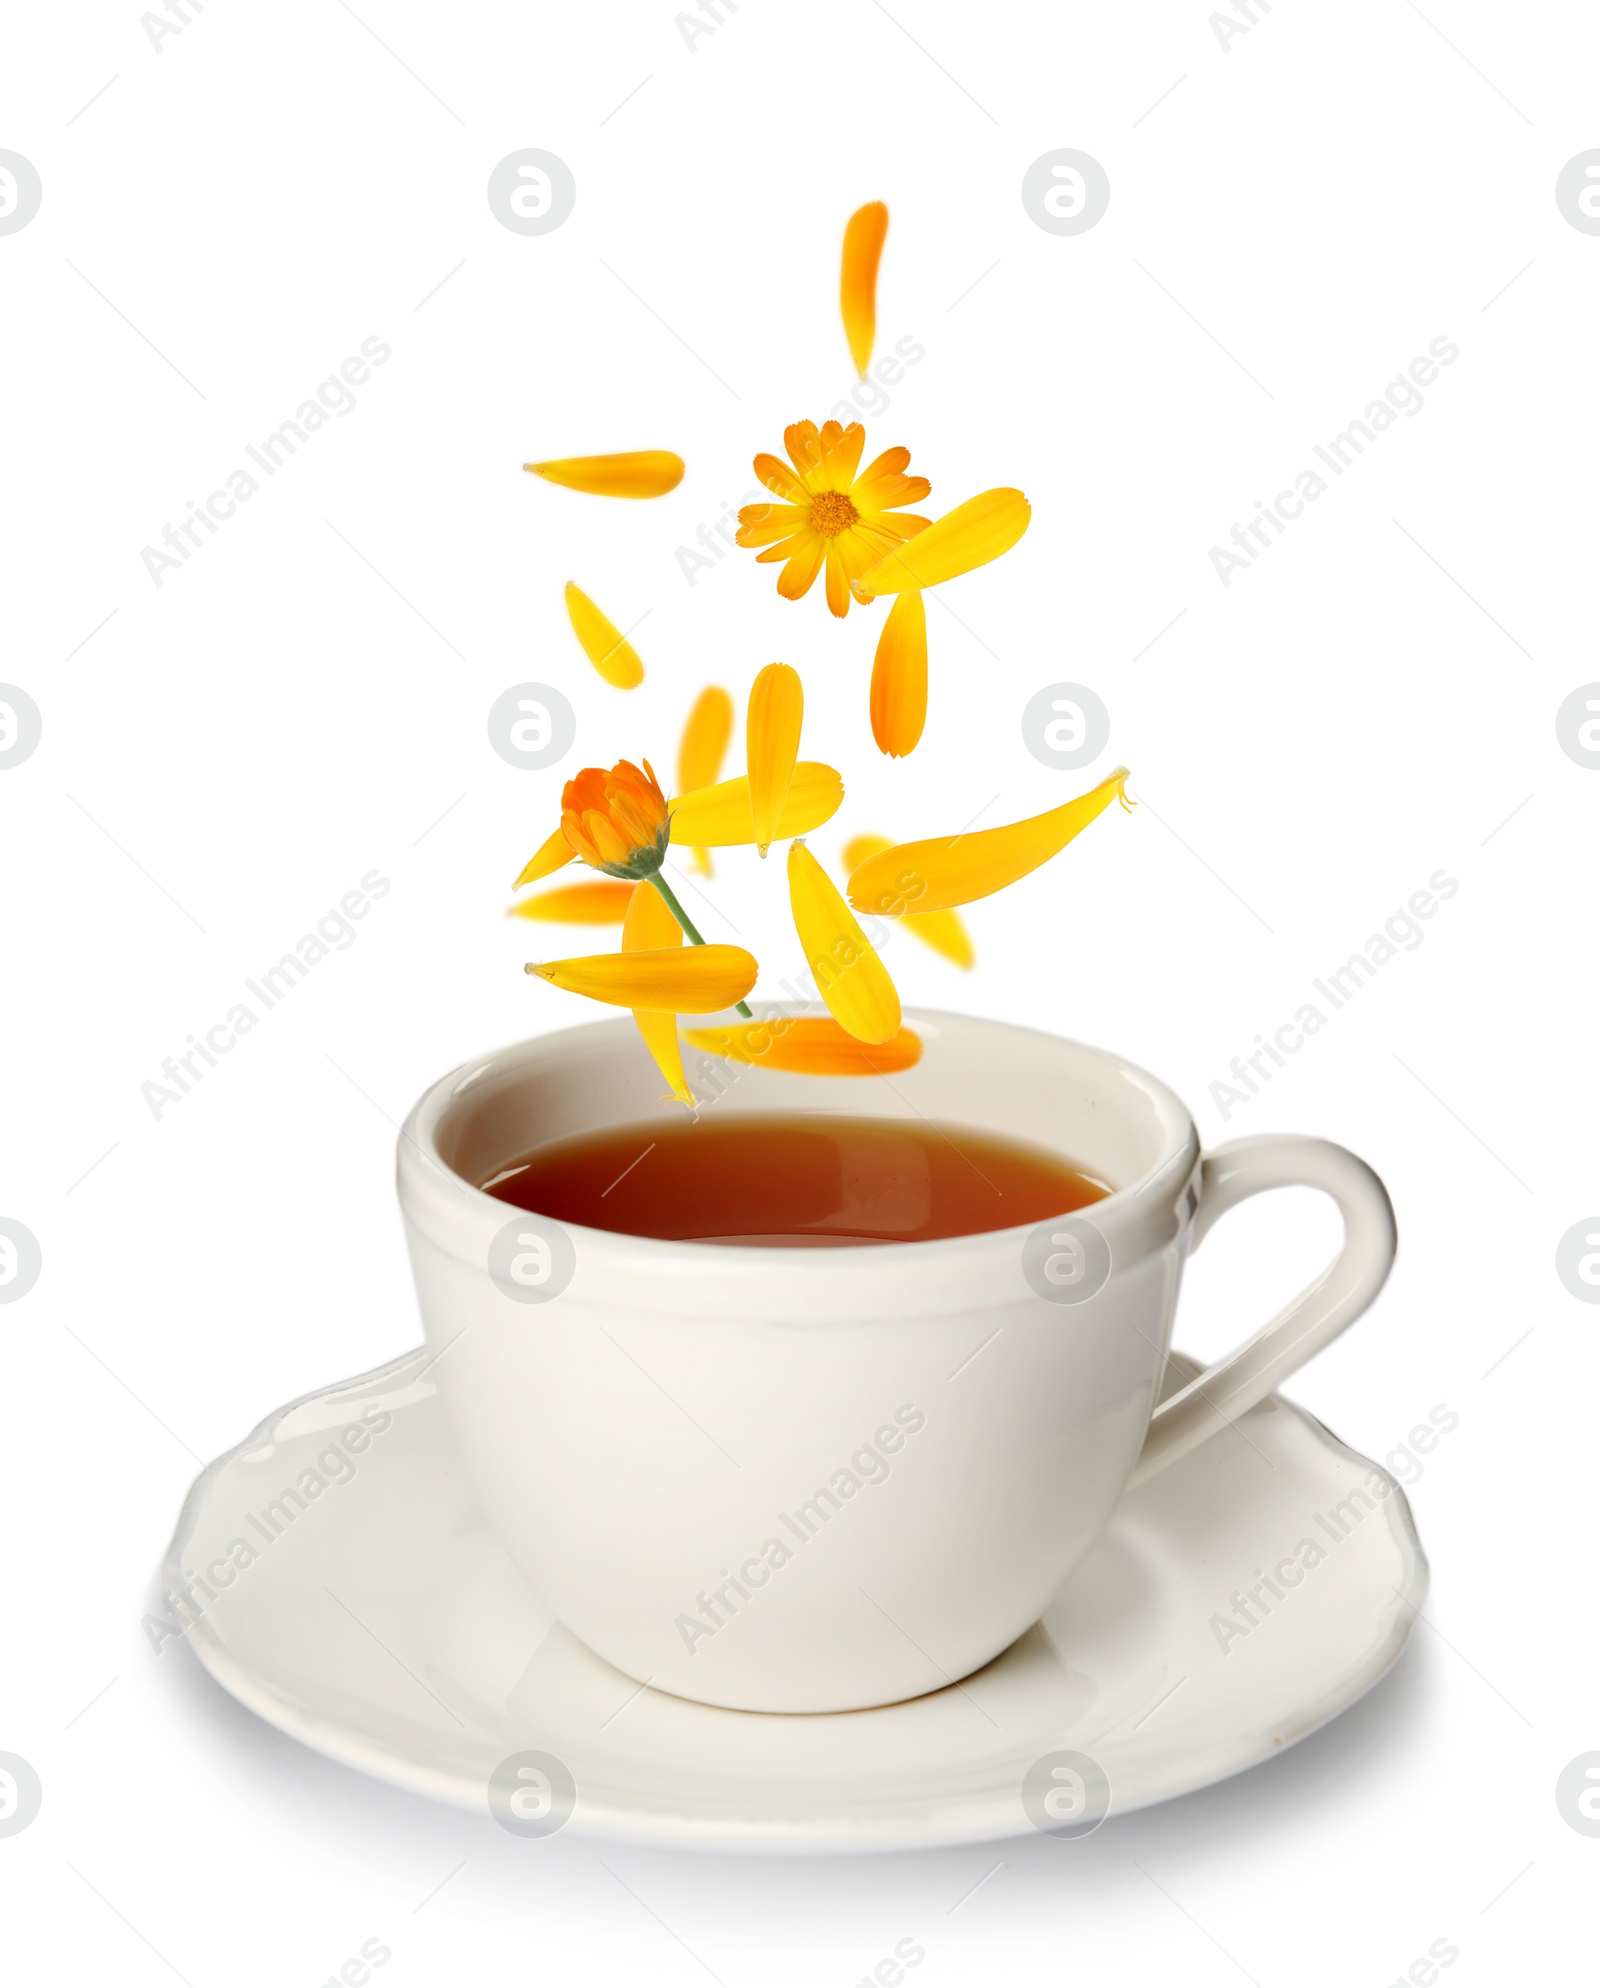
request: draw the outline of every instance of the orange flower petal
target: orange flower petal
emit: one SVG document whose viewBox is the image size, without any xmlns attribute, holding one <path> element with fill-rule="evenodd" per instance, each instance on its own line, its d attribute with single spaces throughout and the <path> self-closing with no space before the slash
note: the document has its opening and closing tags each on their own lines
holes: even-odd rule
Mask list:
<svg viewBox="0 0 1600 1988">
<path fill-rule="evenodd" d="M 784 432 L 785 447 L 804 490 L 800 502 L 812 493 L 812 473 L 820 462 L 823 451 L 821 437 L 815 423 L 805 420 L 787 425 Z"/>
<path fill-rule="evenodd" d="M 803 689 L 798 672 L 784 663 L 772 663 L 761 669 L 753 685 L 747 711 L 747 761 L 754 839 L 761 857 L 766 856 L 787 802 L 795 770 L 803 718 Z"/>
<path fill-rule="evenodd" d="M 686 1028 L 683 1038 L 693 1046 L 733 1062 L 774 1070 L 821 1076 L 865 1077 L 895 1073 L 911 1067 L 921 1059 L 922 1041 L 911 1029 L 903 1027 L 881 1044 L 864 1045 L 831 1018 L 774 1016 L 770 1019 L 727 1027 Z"/>
<path fill-rule="evenodd" d="M 742 776 L 677 797 L 671 804 L 671 840 L 675 846 L 719 847 L 750 844 L 755 838 L 749 777 Z M 843 779 L 834 768 L 818 762 L 797 762 L 786 800 L 774 829 L 774 840 L 786 840 L 809 832 L 831 818 L 843 801 Z"/>
<path fill-rule="evenodd" d="M 537 896 L 522 900 L 510 906 L 508 914 L 534 921 L 592 925 L 621 924 L 635 886 L 623 881 L 606 880 L 561 886 Z"/>
<path fill-rule="evenodd" d="M 887 616 L 876 651 L 870 691 L 870 711 L 873 736 L 881 752 L 896 757 L 910 754 L 920 740 L 926 716 L 927 684 L 927 645 L 925 612 L 922 593 L 914 589 L 895 598 Z"/>
<path fill-rule="evenodd" d="M 791 909 L 806 961 L 825 1005 L 842 1028 L 862 1042 L 883 1043 L 901 1027 L 901 1003 L 888 972 L 823 868 L 801 841 L 791 845 L 788 862 Z"/>
<path fill-rule="evenodd" d="M 861 578 L 864 589 L 874 596 L 940 584 L 996 559 L 1016 544 L 1028 527 L 1032 509 L 1021 492 L 1008 487 L 981 493 L 917 533 L 909 545 L 890 554 Z"/>
<path fill-rule="evenodd" d="M 799 599 L 810 589 L 823 562 L 826 543 L 820 534 L 810 533 L 797 541 L 778 580 L 778 593 L 787 599 Z M 776 556 L 778 548 L 758 556 L 763 559 Z"/>
<path fill-rule="evenodd" d="M 515 880 L 513 888 L 517 888 L 545 877 L 572 861 L 576 852 L 568 840 L 562 827 L 558 826 L 524 867 Z"/>
<path fill-rule="evenodd" d="M 887 915 L 944 910 L 980 899 L 1010 885 L 1050 859 L 1118 797 L 1128 806 L 1124 790 L 1129 770 L 1119 767 L 1090 792 L 1036 817 L 1002 827 L 896 846 L 866 859 L 849 879 L 849 899 L 859 910 Z"/>
<path fill-rule="evenodd" d="M 865 377 L 873 348 L 876 322 L 876 281 L 888 225 L 888 209 L 883 202 L 872 202 L 855 211 L 847 224 L 843 245 L 840 295 L 841 311 L 851 355 L 860 376 Z"/>
<path fill-rule="evenodd" d="M 524 469 L 554 484 L 594 494 L 627 498 L 653 498 L 668 493 L 677 486 L 686 471 L 683 459 L 671 451 L 647 450 L 614 454 L 578 457 L 525 464 Z"/>
<path fill-rule="evenodd" d="M 643 680 L 643 666 L 635 650 L 588 596 L 570 581 L 565 588 L 565 602 L 571 625 L 585 653 L 600 675 L 615 688 L 631 689 Z"/>
<path fill-rule="evenodd" d="M 764 452 L 757 454 L 753 460 L 753 467 L 758 480 L 777 495 L 794 504 L 807 504 L 810 494 L 802 481 L 789 466 L 773 455 Z"/>
<path fill-rule="evenodd" d="M 658 890 L 647 880 L 627 888 L 631 892 L 620 943 L 623 952 L 669 950 L 683 944 L 684 934 Z M 632 1016 L 645 1044 L 669 1086 L 672 1097 L 692 1108 L 694 1100 L 683 1073 L 676 1016 L 669 1012 L 635 1009 Z"/>
<path fill-rule="evenodd" d="M 757 961 L 743 948 L 725 945 L 656 948 L 526 964 L 525 971 L 562 989 L 611 1005 L 676 1013 L 711 1013 L 733 1005 L 751 991 L 758 975 Z"/>
</svg>

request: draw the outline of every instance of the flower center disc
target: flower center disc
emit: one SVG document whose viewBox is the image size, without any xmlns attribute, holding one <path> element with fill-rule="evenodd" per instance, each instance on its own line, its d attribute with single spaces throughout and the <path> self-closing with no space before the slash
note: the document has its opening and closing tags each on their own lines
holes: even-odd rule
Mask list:
<svg viewBox="0 0 1600 1988">
<path fill-rule="evenodd" d="M 843 533 L 858 521 L 859 515 L 849 496 L 841 492 L 824 492 L 814 497 L 811 508 L 810 521 L 813 528 L 823 536 L 834 537 Z"/>
</svg>

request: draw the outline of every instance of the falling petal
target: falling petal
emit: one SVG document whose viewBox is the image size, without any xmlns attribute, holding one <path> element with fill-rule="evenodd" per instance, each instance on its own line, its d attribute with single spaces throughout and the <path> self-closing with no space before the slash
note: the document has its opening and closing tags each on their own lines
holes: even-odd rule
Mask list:
<svg viewBox="0 0 1600 1988">
<path fill-rule="evenodd" d="M 787 664 L 774 663 L 762 668 L 753 685 L 747 712 L 747 761 L 754 839 L 761 857 L 765 857 L 781 820 L 794 777 L 803 718 L 803 690 L 799 674 Z"/>
<path fill-rule="evenodd" d="M 666 494 L 676 487 L 686 471 L 683 459 L 673 452 L 658 449 L 623 453 L 569 458 L 525 464 L 524 469 L 554 484 L 593 494 L 626 498 L 653 498 Z"/>
<path fill-rule="evenodd" d="M 832 881 L 804 843 L 794 842 L 789 852 L 788 871 L 792 914 L 807 966 L 832 1017 L 851 1035 L 866 1043 L 883 1043 L 901 1026 L 901 1003 L 890 976 Z"/>
<path fill-rule="evenodd" d="M 643 666 L 636 652 L 614 625 L 575 584 L 569 582 L 565 589 L 565 602 L 573 630 L 590 661 L 604 679 L 615 687 L 625 689 L 636 687 L 643 680 Z"/>
<path fill-rule="evenodd" d="M 848 896 L 858 910 L 885 915 L 941 911 L 980 899 L 1010 885 L 1050 859 L 1118 797 L 1128 806 L 1124 789 L 1129 770 L 1119 767 L 1091 791 L 1037 817 L 1001 827 L 895 846 L 869 857 L 851 873 Z"/>
<path fill-rule="evenodd" d="M 675 846 L 728 846 L 752 843 L 754 835 L 750 782 L 746 775 L 685 794 L 671 802 L 671 840 Z M 774 840 L 786 840 L 809 832 L 831 818 L 843 801 L 843 782 L 837 770 L 821 762 L 797 762 L 786 800 L 774 830 Z"/>
<path fill-rule="evenodd" d="M 1032 509 L 1020 490 L 1001 488 L 980 494 L 933 523 L 860 575 L 860 587 L 869 595 L 893 594 L 940 584 L 997 559 L 1017 543 L 1028 527 Z"/>
<path fill-rule="evenodd" d="M 524 970 L 561 989 L 612 1005 L 678 1013 L 711 1013 L 733 1005 L 752 990 L 758 974 L 757 961 L 743 948 L 717 944 L 684 948 L 669 947 L 596 955 L 528 965 Z"/>
<path fill-rule="evenodd" d="M 537 921 L 590 925 L 609 925 L 622 923 L 635 887 L 627 882 L 606 880 L 561 886 L 537 896 L 521 900 L 509 908 L 509 915 Z"/>
<path fill-rule="evenodd" d="M 680 744 L 677 766 L 677 787 L 684 793 L 712 784 L 717 778 L 732 732 L 735 711 L 730 695 L 720 687 L 712 686 L 703 690 L 691 711 Z M 689 852 L 697 872 L 706 876 L 713 874 L 709 851 L 701 846 Z"/>
<path fill-rule="evenodd" d="M 622 952 L 665 951 L 682 946 L 684 934 L 662 896 L 649 881 L 632 885 L 621 940 Z M 634 1009 L 633 1019 L 645 1044 L 676 1100 L 692 1107 L 695 1101 L 684 1076 L 675 1014 L 657 1010 Z"/>
<path fill-rule="evenodd" d="M 922 1041 L 911 1029 L 903 1027 L 881 1044 L 865 1045 L 830 1018 L 776 1016 L 768 1020 L 733 1026 L 685 1029 L 683 1038 L 693 1046 L 733 1062 L 779 1071 L 822 1076 L 862 1077 L 891 1074 L 910 1068 L 921 1058 Z"/>
<path fill-rule="evenodd" d="M 909 755 L 920 740 L 925 721 L 927 694 L 927 647 L 925 608 L 920 590 L 908 590 L 893 600 L 877 645 L 870 692 L 870 713 L 874 738 L 881 752 L 896 757 Z"/>
<path fill-rule="evenodd" d="M 970 969 L 976 960 L 973 944 L 958 914 L 952 910 L 937 910 L 928 912 L 903 914 L 902 922 L 906 930 L 952 963 L 965 970 Z M 888 838 L 874 835 L 859 835 L 849 842 L 842 853 L 846 872 L 851 875 L 871 857 L 893 847 Z"/>
<path fill-rule="evenodd" d="M 847 224 L 843 244 L 840 297 L 842 315 L 852 359 L 860 376 L 865 377 L 873 348 L 876 320 L 876 281 L 889 218 L 885 203 L 871 202 L 854 212 Z"/>
<path fill-rule="evenodd" d="M 514 888 L 542 879 L 573 860 L 576 852 L 566 838 L 562 829 L 558 826 L 524 867 L 515 880 Z"/>
</svg>

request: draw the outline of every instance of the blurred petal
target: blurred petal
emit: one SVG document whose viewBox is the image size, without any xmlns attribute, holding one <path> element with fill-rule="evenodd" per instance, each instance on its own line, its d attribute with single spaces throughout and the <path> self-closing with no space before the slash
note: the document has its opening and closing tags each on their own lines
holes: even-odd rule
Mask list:
<svg viewBox="0 0 1600 1988">
<path fill-rule="evenodd" d="M 624 453 L 570 458 L 525 464 L 524 469 L 552 483 L 593 494 L 629 498 L 653 498 L 674 490 L 685 473 L 684 459 L 670 451 L 648 450 Z"/>
<path fill-rule="evenodd" d="M 702 691 L 691 711 L 681 739 L 677 763 L 677 785 L 684 792 L 709 785 L 716 780 L 731 736 L 734 719 L 733 701 L 726 690 L 712 685 Z"/>
<path fill-rule="evenodd" d="M 873 735 L 880 751 L 891 756 L 907 756 L 920 740 L 926 716 L 927 680 L 927 649 L 925 610 L 921 591 L 913 590 L 900 594 L 889 609 L 877 648 L 870 689 L 870 710 Z"/>
<path fill-rule="evenodd" d="M 621 924 L 635 886 L 623 881 L 606 880 L 562 886 L 513 904 L 507 914 L 531 920 L 590 925 Z"/>
<path fill-rule="evenodd" d="M 757 977 L 757 961 L 743 948 L 725 945 L 704 945 L 612 953 L 527 965 L 525 971 L 569 992 L 612 1005 L 678 1013 L 710 1013 L 732 1005 L 751 992 Z"/>
<path fill-rule="evenodd" d="M 903 921 L 905 929 L 950 961 L 966 971 L 973 966 L 976 955 L 970 938 L 956 911 L 947 909 L 908 914 Z"/>
<path fill-rule="evenodd" d="M 895 846 L 868 858 L 851 874 L 849 898 L 858 910 L 889 915 L 937 911 L 972 902 L 1010 885 L 1051 858 L 1119 796 L 1128 807 L 1124 789 L 1128 770 L 1120 767 L 1088 793 L 1036 817 L 1002 827 Z"/>
<path fill-rule="evenodd" d="M 894 1073 L 911 1067 L 921 1058 L 922 1040 L 905 1026 L 881 1044 L 864 1045 L 830 1018 L 781 1016 L 731 1027 L 686 1028 L 683 1038 L 695 1047 L 734 1062 L 780 1071 L 823 1076 L 870 1076 Z"/>
<path fill-rule="evenodd" d="M 788 862 L 791 909 L 806 961 L 826 1007 L 843 1029 L 862 1042 L 885 1043 L 901 1026 L 901 1004 L 889 974 L 824 869 L 802 842 L 791 845 Z"/>
<path fill-rule="evenodd" d="M 902 914 L 903 928 L 962 969 L 971 969 L 975 960 L 975 952 L 970 938 L 957 913 L 951 909 Z M 887 837 L 864 834 L 851 838 L 841 854 L 846 873 L 853 875 L 869 858 L 893 847 Z"/>
<path fill-rule="evenodd" d="M 680 744 L 677 766 L 677 786 L 685 793 L 715 783 L 731 736 L 734 719 L 733 701 L 726 691 L 714 685 L 702 691 L 690 713 Z M 697 872 L 708 877 L 713 872 L 709 852 L 703 848 L 694 848 L 688 853 Z"/>
<path fill-rule="evenodd" d="M 568 582 L 565 591 L 566 608 L 575 634 L 589 659 L 601 676 L 615 687 L 627 689 L 637 686 L 644 676 L 643 665 L 635 651 L 613 624 L 575 584 Z"/>
<path fill-rule="evenodd" d="M 684 934 L 661 895 L 649 881 L 632 886 L 621 941 L 623 952 L 666 950 L 683 944 Z M 692 1107 L 695 1101 L 683 1073 L 676 1016 L 669 1012 L 634 1009 L 633 1018 L 642 1038 L 676 1100 Z"/>
<path fill-rule="evenodd" d="M 765 857 L 778 828 L 794 777 L 803 718 L 803 689 L 798 672 L 784 663 L 772 663 L 761 669 L 753 685 L 747 711 L 747 765 L 754 839 L 761 857 Z"/>
<path fill-rule="evenodd" d="M 518 888 L 547 876 L 574 859 L 576 853 L 559 825 L 546 841 L 524 867 L 515 880 L 513 888 Z"/>
<path fill-rule="evenodd" d="M 748 844 L 755 840 L 750 785 L 747 775 L 683 795 L 671 803 L 671 840 L 676 846 L 718 847 Z M 843 781 L 835 769 L 819 762 L 797 762 L 788 795 L 774 830 L 774 840 L 786 840 L 811 831 L 831 818 L 843 801 Z"/>
<path fill-rule="evenodd" d="M 1003 488 L 979 494 L 931 524 L 861 577 L 865 592 L 874 595 L 901 593 L 909 589 L 940 584 L 994 560 L 1015 545 L 1027 529 L 1032 511 L 1021 491 Z"/>
<path fill-rule="evenodd" d="M 852 359 L 860 376 L 865 376 L 873 348 L 876 320 L 876 280 L 888 224 L 888 209 L 883 202 L 872 202 L 855 211 L 847 224 L 843 246 L 840 295 L 841 310 Z"/>
</svg>

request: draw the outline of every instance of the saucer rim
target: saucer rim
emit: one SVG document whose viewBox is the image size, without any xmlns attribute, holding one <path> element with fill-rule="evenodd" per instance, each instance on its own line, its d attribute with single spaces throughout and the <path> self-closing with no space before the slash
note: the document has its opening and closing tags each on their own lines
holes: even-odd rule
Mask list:
<svg viewBox="0 0 1600 1988">
<path fill-rule="evenodd" d="M 575 1837 L 719 1853 L 794 1855 L 884 1853 L 993 1842 L 1026 1835 L 1029 1826 L 1016 1795 L 994 1792 L 883 1808 L 741 1815 L 731 1809 L 711 1813 L 585 1790 L 571 1822 Z M 1366 1658 L 1302 1705 L 1281 1732 L 1268 1725 L 1178 1757 L 1181 1774 L 1153 1770 L 1118 1798 L 1108 1821 L 1207 1788 L 1277 1757 L 1339 1716 L 1379 1683 L 1400 1660 L 1427 1595 L 1431 1570 L 1404 1489 L 1392 1475 L 1299 1404 L 1275 1392 L 1260 1402 L 1290 1411 L 1319 1442 L 1391 1483 L 1384 1514 L 1406 1569 L 1385 1629 Z M 327 1758 L 394 1786 L 487 1816 L 482 1785 L 362 1734 L 346 1723 L 328 1718 L 239 1660 L 206 1613 L 186 1626 L 183 1637 L 204 1669 L 223 1689 L 264 1721 Z M 308 1405 L 420 1375 L 438 1358 L 423 1345 L 352 1377 L 309 1390 L 269 1412 L 242 1440 L 204 1466 L 186 1495 L 160 1568 L 161 1589 L 181 1592 L 186 1547 L 211 1487 L 233 1463 L 265 1441 L 275 1440 L 284 1421 Z M 799 1717 L 706 1706 L 725 1719 Z"/>
</svg>

